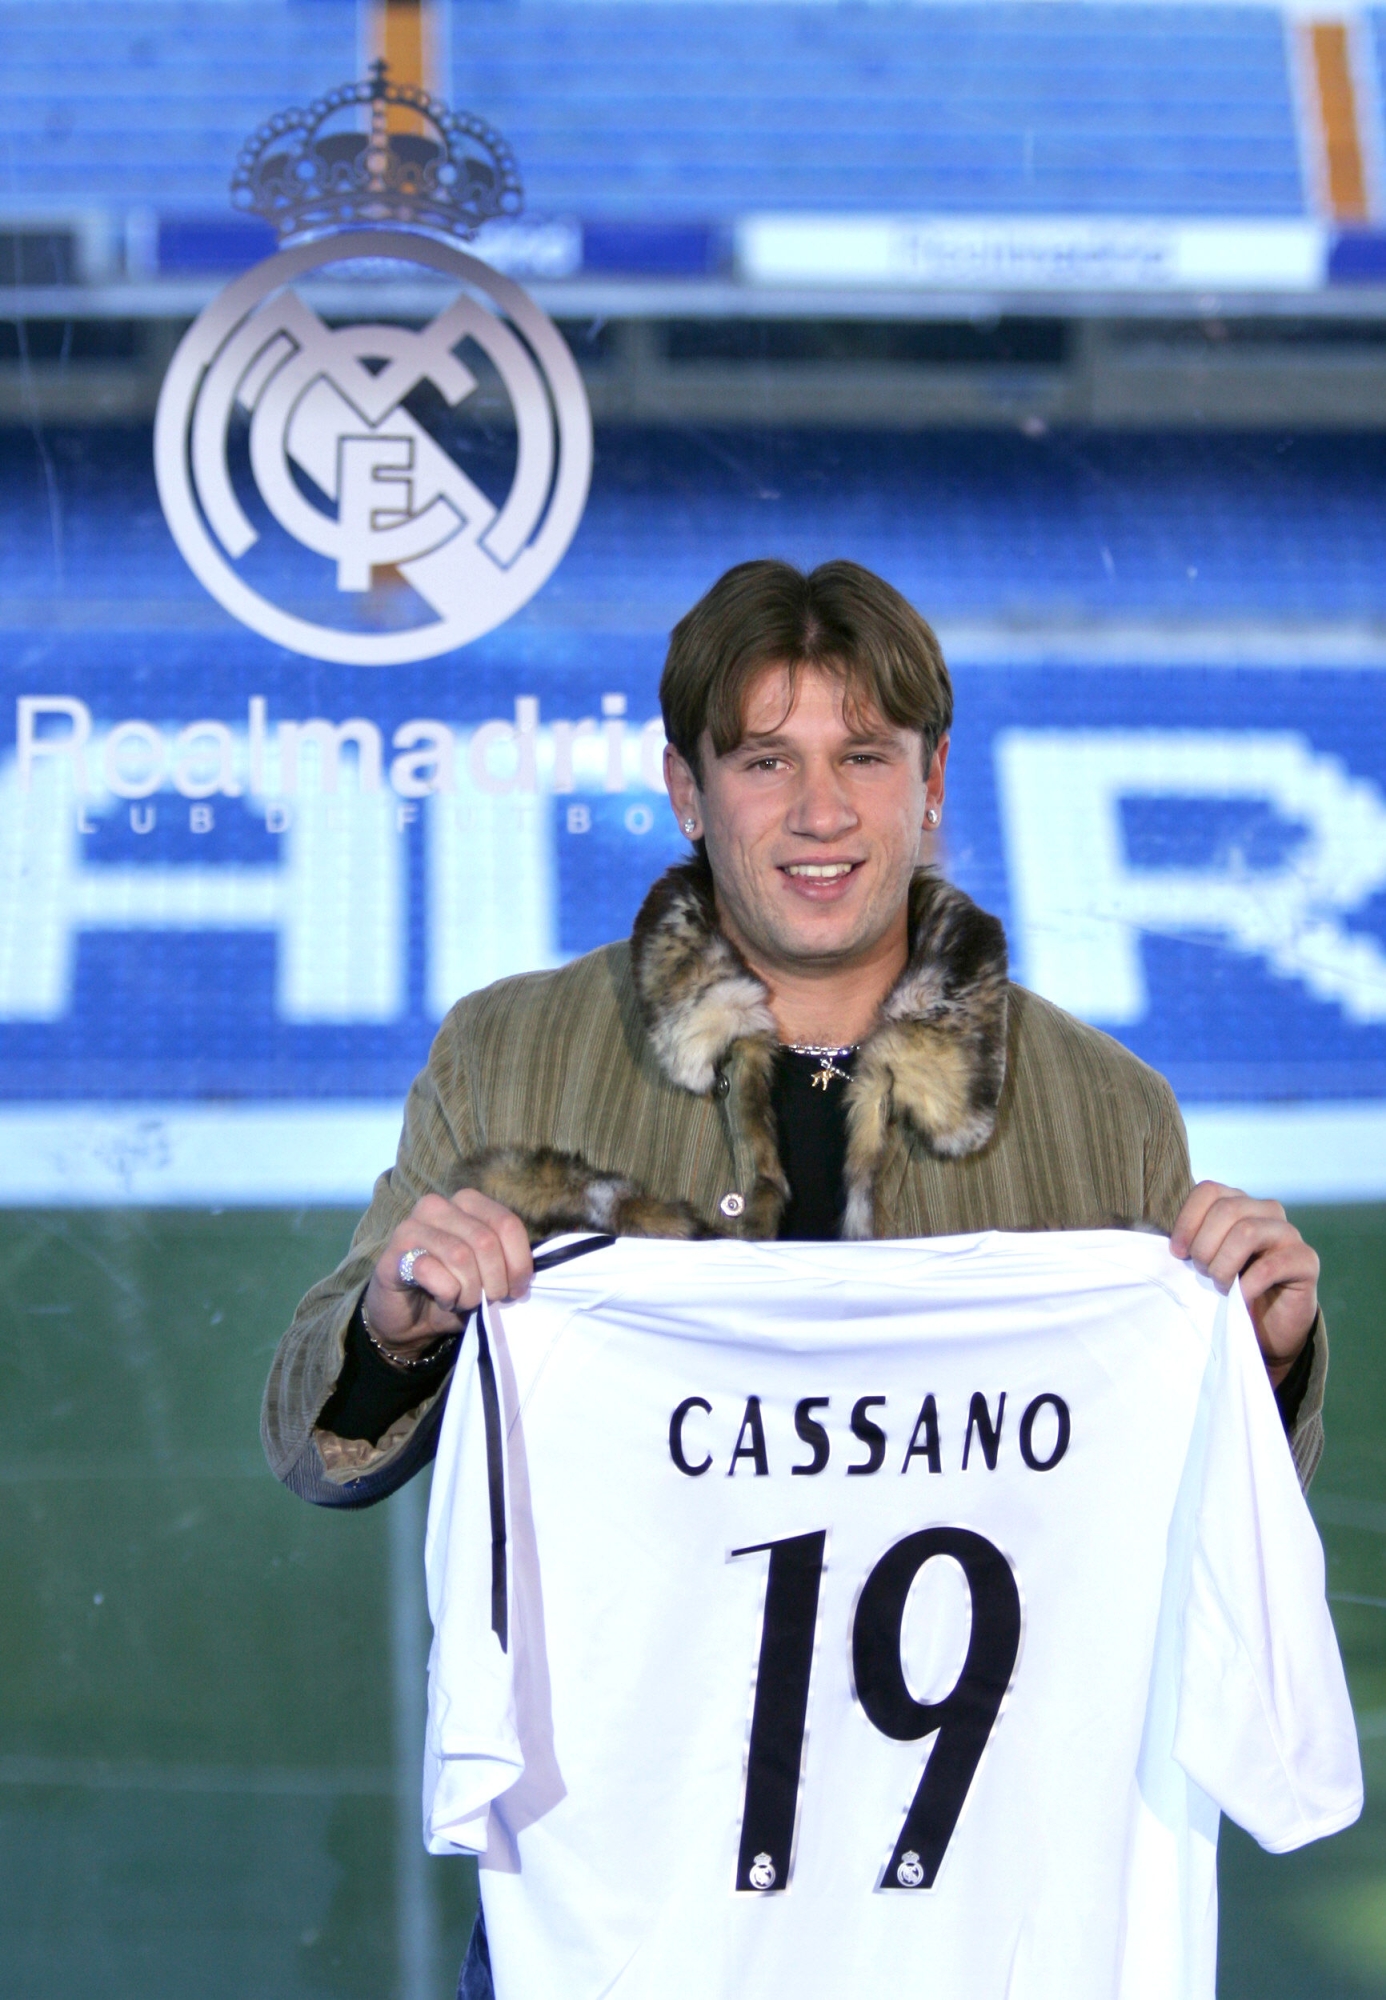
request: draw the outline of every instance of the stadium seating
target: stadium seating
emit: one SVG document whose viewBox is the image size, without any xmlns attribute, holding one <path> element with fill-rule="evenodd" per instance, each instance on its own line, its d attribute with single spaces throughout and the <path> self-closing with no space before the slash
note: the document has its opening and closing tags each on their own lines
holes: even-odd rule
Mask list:
<svg viewBox="0 0 1386 2000">
<path fill-rule="evenodd" d="M 455 93 L 501 125 L 521 159 L 535 206 L 588 214 L 731 216 L 747 208 L 1291 214 L 1303 205 L 1280 14 L 1269 8 L 1179 7 L 1163 7 L 1013 4 L 993 6 L 531 6 L 532 32 L 517 37 L 511 11 L 476 9 L 455 17 Z"/>
<path fill-rule="evenodd" d="M 1385 619 L 1386 443 L 1378 436 L 1054 434 L 1039 440 L 998 432 L 881 435 L 605 433 L 602 439 L 590 505 L 572 550 L 523 623 L 549 620 L 548 605 L 585 630 L 657 630 L 668 625 L 723 567 L 757 553 L 776 553 L 807 562 L 848 554 L 884 571 L 936 618 L 1053 619 L 1073 617 Z M 218 615 L 176 551 L 158 512 L 146 433 L 107 431 L 50 438 L 51 504 L 43 463 L 29 440 L 11 432 L 6 452 L 13 471 L 0 493 L 0 596 L 11 603 L 121 601 L 124 627 Z"/>
<path fill-rule="evenodd" d="M 1299 213 L 1304 205 L 1282 15 L 1268 6 L 1041 4 L 888 6 L 521 3 L 454 10 L 454 100 L 497 124 L 517 153 L 533 213 L 589 219 L 718 222 L 757 209 L 910 210 L 1272 216 Z M 267 115 L 354 75 L 358 63 L 353 0 L 197 0 L 179 7 L 142 0 L 65 0 L 61 8 L 14 4 L 0 5 L 0 43 L 6 50 L 7 143 L 2 205 L 11 213 L 78 204 L 212 215 L 224 209 L 228 174 L 242 140 Z"/>
<path fill-rule="evenodd" d="M 0 535 L 0 595 L 16 692 L 82 697 L 101 729 L 132 715 L 172 729 L 209 716 L 241 728 L 253 692 L 273 719 L 368 717 L 387 743 L 404 718 L 440 716 L 462 731 L 513 714 L 519 693 L 537 700 L 542 722 L 595 715 L 608 691 L 625 695 L 636 728 L 652 715 L 667 629 L 726 565 L 768 552 L 809 563 L 845 554 L 881 570 L 939 623 L 957 672 L 961 723 L 949 775 L 949 867 L 984 904 L 1013 921 L 1018 958 L 1030 947 L 1005 843 L 996 747 L 1009 732 L 1116 732 L 1191 730 L 1222 746 L 1224 795 L 1135 787 L 1123 835 L 1132 871 L 1184 872 L 1185 916 L 1156 925 L 1142 950 L 1145 1010 L 1114 1025 L 1191 1103 L 1380 1095 L 1386 1086 L 1386 1026 L 1372 967 L 1382 934 L 1386 844 L 1386 746 L 1378 655 L 1359 657 L 1386 614 L 1382 438 L 1060 433 L 881 434 L 604 431 L 590 506 L 569 555 L 530 607 L 451 659 L 380 670 L 331 667 L 272 648 L 220 612 L 181 560 L 158 515 L 145 432 L 109 430 L 32 438 L 11 431 Z M 325 924 L 344 901 L 370 948 L 349 961 L 403 967 L 388 1005 L 343 989 L 303 1007 L 280 992 L 274 915 L 221 902 L 165 908 L 158 870 L 199 871 L 197 895 L 286 864 L 277 835 L 244 794 L 219 798 L 201 828 L 186 797 L 103 801 L 75 838 L 38 845 L 0 793 L 0 880 L 48 883 L 34 910 L 59 938 L 34 956 L 71 969 L 60 1001 L 0 1006 L 0 1099 L 397 1098 L 422 1058 L 446 997 L 531 962 L 529 884 L 543 879 L 549 946 L 560 958 L 624 933 L 654 872 L 683 848 L 663 804 L 637 788 L 608 795 L 589 774 L 579 801 L 512 813 L 507 794 L 473 786 L 463 761 L 464 816 L 366 820 L 395 858 L 373 875 L 346 842 L 333 892 L 282 904 Z M 1349 1005 L 1315 978 L 1289 975 L 1265 943 L 1209 943 L 1200 881 L 1248 869 L 1274 909 L 1312 829 L 1354 844 L 1336 943 L 1355 979 Z M 408 926 L 384 890 L 407 857 Z M 1075 777 L 1092 786 L 1102 769 L 1075 752 Z M 1338 667 L 1325 655 L 1325 626 L 1344 642 Z M 1287 796 L 1281 766 L 1291 752 L 1299 791 Z M 1237 774 L 1259 757 L 1249 800 Z M 468 894 L 444 893 L 456 862 Z M 1074 850 L 1055 834 L 1056 869 Z"/>
<path fill-rule="evenodd" d="M 89 204 L 154 204 L 176 210 L 222 210 L 233 159 L 250 130 L 287 102 L 300 101 L 356 72 L 356 10 L 351 0 L 318 0 L 301 5 L 242 0 L 176 6 L 139 0 L 72 0 L 60 8 L 10 4 L 0 7 L 0 44 L 6 51 L 5 88 L 8 130 L 4 201 L 9 210 Z"/>
</svg>

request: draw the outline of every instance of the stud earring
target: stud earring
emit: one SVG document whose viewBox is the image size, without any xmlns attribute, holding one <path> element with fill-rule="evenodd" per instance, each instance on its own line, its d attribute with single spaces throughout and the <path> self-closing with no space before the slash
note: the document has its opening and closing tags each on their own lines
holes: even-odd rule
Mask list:
<svg viewBox="0 0 1386 2000">
<path fill-rule="evenodd" d="M 686 834 L 691 836 L 694 832 L 696 827 L 696 820 L 693 818 L 686 818 L 682 823 L 682 829 Z"/>
<path fill-rule="evenodd" d="M 940 814 L 937 808 L 931 806 L 926 809 L 926 822 L 931 826 L 936 826 L 939 822 L 940 818 Z"/>
</svg>

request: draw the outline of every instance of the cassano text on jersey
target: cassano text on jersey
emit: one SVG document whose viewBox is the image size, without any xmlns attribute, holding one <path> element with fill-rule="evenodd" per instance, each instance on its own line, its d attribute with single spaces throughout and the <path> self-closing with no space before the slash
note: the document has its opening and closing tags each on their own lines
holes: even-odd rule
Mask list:
<svg viewBox="0 0 1386 2000">
<path fill-rule="evenodd" d="M 1323 1561 L 1239 1292 L 1224 1300 L 1155 1238 L 1107 1232 L 856 1244 L 605 1242 L 538 1276 L 526 1302 L 486 1311 L 463 1347 L 440 1440 L 427 1542 L 433 1644 L 423 1812 L 432 1852 L 477 1852 L 498 2000 L 756 2000 L 882 1992 L 939 2000 L 1212 2000 L 1216 1950 L 1215 1838 L 1221 1810 L 1277 1851 L 1340 1829 L 1361 1809 L 1355 1730 L 1324 1595 Z"/>
<path fill-rule="evenodd" d="M 1067 1452 L 1072 1420 L 1064 1397 L 1043 1391 L 1029 1400 L 1014 1427 L 1013 1448 L 1032 1471 L 1050 1471 Z M 960 1469 L 967 1471 L 976 1445 L 980 1462 L 995 1471 L 1001 1447 L 1007 1398 L 1004 1388 L 994 1400 L 978 1389 L 966 1400 L 965 1421 L 959 1420 L 956 1431 Z M 811 1457 L 776 1466 L 794 1476 L 816 1476 L 828 1468 L 833 1454 L 832 1434 L 823 1418 L 834 1400 L 827 1396 L 805 1396 L 794 1402 L 793 1421 L 795 1436 L 811 1447 Z M 850 1436 L 868 1449 L 844 1466 L 850 1476 L 878 1474 L 886 1465 L 890 1448 L 889 1434 L 873 1413 L 884 1411 L 887 1397 L 867 1394 L 851 1400 Z M 679 1470 L 692 1477 L 701 1476 L 722 1463 L 712 1449 L 723 1426 L 699 1426 L 698 1442 L 709 1447 L 695 1462 L 689 1458 L 685 1425 L 693 1410 L 714 1418 L 713 1405 L 699 1394 L 683 1398 L 670 1416 L 669 1455 Z M 761 1396 L 748 1395 L 733 1443 L 725 1456 L 725 1471 L 732 1477 L 744 1462 L 758 1476 L 768 1476 L 771 1470 Z M 944 1469 L 939 1410 L 934 1392 L 924 1394 L 897 1467 L 905 1473 L 917 1457 L 936 1475 Z M 1051 1434 L 1047 1442 L 1036 1443 L 1037 1419 L 1051 1415 Z"/>
</svg>

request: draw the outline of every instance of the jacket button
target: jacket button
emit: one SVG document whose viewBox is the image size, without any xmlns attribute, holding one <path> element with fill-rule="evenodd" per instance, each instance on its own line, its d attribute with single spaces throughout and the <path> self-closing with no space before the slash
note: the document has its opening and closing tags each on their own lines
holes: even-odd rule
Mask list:
<svg viewBox="0 0 1386 2000">
<path fill-rule="evenodd" d="M 725 1098 L 729 1094 L 730 1086 L 730 1079 L 724 1074 L 718 1074 L 714 1086 L 714 1095 L 719 1098 Z"/>
<path fill-rule="evenodd" d="M 739 1217 L 743 1212 L 746 1205 L 744 1196 L 740 1193 L 734 1191 L 726 1194 L 719 1200 L 719 1209 L 724 1216 L 733 1219 Z"/>
</svg>

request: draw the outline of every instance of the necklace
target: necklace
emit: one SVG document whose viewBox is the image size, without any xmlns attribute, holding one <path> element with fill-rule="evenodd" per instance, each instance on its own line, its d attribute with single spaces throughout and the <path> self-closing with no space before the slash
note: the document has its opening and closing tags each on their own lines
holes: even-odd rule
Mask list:
<svg viewBox="0 0 1386 2000">
<path fill-rule="evenodd" d="M 859 1044 L 835 1046 L 784 1044 L 790 1052 L 815 1057 L 820 1060 L 821 1066 L 814 1074 L 811 1080 L 812 1088 L 822 1088 L 826 1093 L 833 1078 L 845 1081 L 851 1081 L 850 1072 L 839 1068 L 835 1059 L 842 1058 L 855 1054 Z"/>
</svg>

